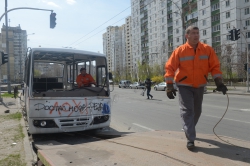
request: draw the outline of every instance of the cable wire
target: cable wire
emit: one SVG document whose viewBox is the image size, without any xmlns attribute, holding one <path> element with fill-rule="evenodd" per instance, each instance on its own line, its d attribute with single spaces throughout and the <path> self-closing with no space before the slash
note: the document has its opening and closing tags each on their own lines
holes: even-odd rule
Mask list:
<svg viewBox="0 0 250 166">
<path fill-rule="evenodd" d="M 82 37 L 78 39 L 74 42 L 69 45 L 68 46 L 68 47 L 72 45 L 78 41 L 85 37 L 97 29 L 111 20 L 125 11 L 131 7 L 130 5 L 129 7 L 128 7 L 121 12 L 114 16 L 112 18 L 100 25 L 96 28 L 88 33 Z"/>
<path fill-rule="evenodd" d="M 215 133 L 215 129 L 216 127 L 221 121 L 224 117 L 228 110 L 229 102 L 229 98 L 227 93 L 226 96 L 227 94 L 227 99 L 228 101 L 226 109 L 223 115 L 213 128 L 213 132 L 215 135 L 217 137 L 222 141 L 226 143 L 240 148 L 246 149 L 248 148 L 243 147 L 233 144 L 228 141 L 226 141 L 222 139 Z"/>
</svg>

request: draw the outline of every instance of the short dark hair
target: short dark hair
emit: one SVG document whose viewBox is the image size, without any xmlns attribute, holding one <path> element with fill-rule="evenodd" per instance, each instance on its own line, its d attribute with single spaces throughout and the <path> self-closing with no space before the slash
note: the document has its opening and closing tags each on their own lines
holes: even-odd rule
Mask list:
<svg viewBox="0 0 250 166">
<path fill-rule="evenodd" d="M 81 68 L 80 71 L 85 70 L 87 69 L 85 68 Z"/>
<path fill-rule="evenodd" d="M 190 34 L 188 33 L 192 30 L 198 30 L 200 29 L 196 26 L 190 25 L 192 26 L 187 27 L 186 31 L 185 29 L 185 34 Z"/>
</svg>

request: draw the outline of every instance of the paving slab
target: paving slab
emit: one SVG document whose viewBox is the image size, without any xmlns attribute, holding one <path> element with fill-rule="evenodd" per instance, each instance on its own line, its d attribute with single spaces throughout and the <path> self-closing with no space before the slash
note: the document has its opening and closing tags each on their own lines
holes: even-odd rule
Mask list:
<svg viewBox="0 0 250 166">
<path fill-rule="evenodd" d="M 250 142 L 227 137 L 220 136 L 225 142 L 219 139 L 215 135 L 197 134 L 197 139 L 195 143 L 196 147 L 195 149 L 191 151 L 186 148 L 186 139 L 183 132 L 167 131 L 153 131 L 151 132 L 133 133 L 110 139 L 106 139 L 92 138 L 96 140 L 94 141 L 78 144 L 69 145 L 52 140 L 41 144 L 37 143 L 39 147 L 38 156 L 43 161 L 45 165 L 56 166 L 68 166 L 91 165 L 95 166 L 116 165 L 125 166 L 130 165 L 137 166 L 168 165 L 172 165 L 176 166 L 181 165 L 197 165 L 201 166 L 205 165 L 222 166 L 246 166 L 250 166 Z"/>
</svg>

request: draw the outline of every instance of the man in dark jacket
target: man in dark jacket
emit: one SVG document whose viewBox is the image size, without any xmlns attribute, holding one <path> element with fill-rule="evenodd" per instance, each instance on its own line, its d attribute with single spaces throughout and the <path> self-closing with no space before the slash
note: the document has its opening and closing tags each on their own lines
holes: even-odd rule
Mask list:
<svg viewBox="0 0 250 166">
<path fill-rule="evenodd" d="M 147 78 L 145 82 L 145 86 L 147 90 L 147 95 L 148 99 L 147 97 L 148 100 L 150 96 L 152 100 L 153 96 L 150 94 L 152 83 L 150 79 L 151 78 Z"/>
</svg>

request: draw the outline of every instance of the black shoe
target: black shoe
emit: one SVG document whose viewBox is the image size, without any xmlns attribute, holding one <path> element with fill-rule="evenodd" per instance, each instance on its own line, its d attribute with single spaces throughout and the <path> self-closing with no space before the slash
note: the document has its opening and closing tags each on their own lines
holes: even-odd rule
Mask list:
<svg viewBox="0 0 250 166">
<path fill-rule="evenodd" d="M 194 148 L 195 147 L 194 142 L 188 141 L 187 143 L 187 147 L 189 150 Z"/>
<path fill-rule="evenodd" d="M 154 96 L 151 96 L 151 100 L 153 97 Z"/>
</svg>

